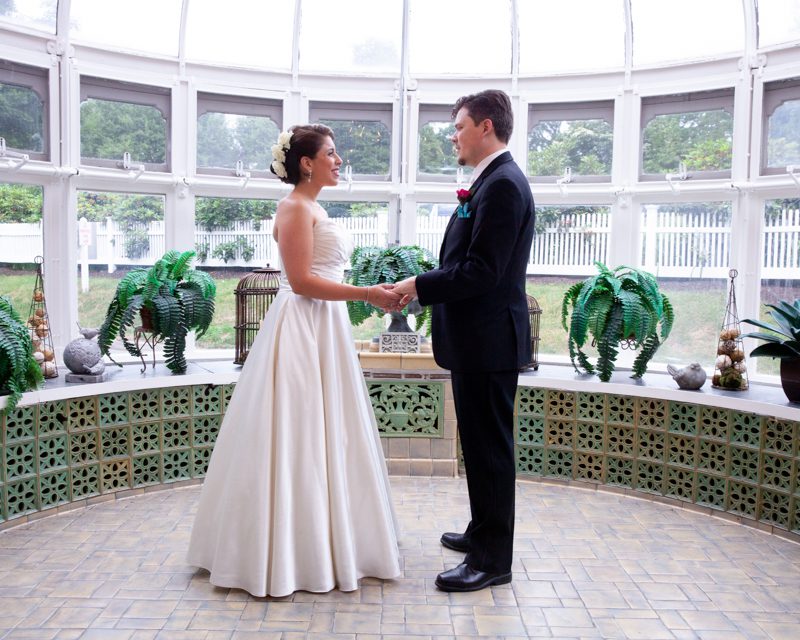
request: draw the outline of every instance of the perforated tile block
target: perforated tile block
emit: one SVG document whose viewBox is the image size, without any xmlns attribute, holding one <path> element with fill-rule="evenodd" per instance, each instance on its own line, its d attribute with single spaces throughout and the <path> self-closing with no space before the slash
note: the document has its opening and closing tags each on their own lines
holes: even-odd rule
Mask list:
<svg viewBox="0 0 800 640">
<path fill-rule="evenodd" d="M 100 467 L 101 493 L 110 493 L 131 487 L 131 463 L 130 459 L 120 459 L 101 463 Z"/>
<path fill-rule="evenodd" d="M 547 417 L 561 419 L 574 419 L 576 414 L 576 398 L 574 392 L 555 390 L 548 390 L 547 395 Z"/>
<path fill-rule="evenodd" d="M 731 479 L 729 483 L 729 493 L 728 497 L 727 510 L 731 512 L 741 514 L 755 519 L 758 505 L 758 485 Z"/>
<path fill-rule="evenodd" d="M 633 487 L 635 475 L 634 460 L 612 456 L 607 456 L 606 461 L 607 468 L 606 475 L 606 484 L 627 487 Z"/>
<path fill-rule="evenodd" d="M 385 380 L 377 381 L 371 380 L 367 385 L 380 435 L 386 437 L 439 437 L 443 436 L 444 414 L 444 388 L 441 382 L 418 382 L 403 380 Z"/>
<path fill-rule="evenodd" d="M 663 495 L 664 477 L 664 465 L 640 460 L 636 462 L 636 472 L 635 487 L 640 490 L 649 493 Z"/>
<path fill-rule="evenodd" d="M 643 459 L 663 463 L 666 455 L 666 434 L 662 431 L 653 431 L 645 429 L 639 429 L 637 435 L 636 458 Z"/>
<path fill-rule="evenodd" d="M 221 414 L 221 387 L 218 385 L 208 384 L 206 385 L 195 385 L 193 388 L 194 401 L 193 406 L 193 415 Z"/>
<path fill-rule="evenodd" d="M 694 500 L 694 483 L 695 473 L 692 469 L 687 469 L 671 466 L 667 466 L 667 472 L 665 490 L 665 495 L 678 498 L 690 502 Z"/>
<path fill-rule="evenodd" d="M 198 447 L 213 446 L 216 440 L 220 428 L 222 416 L 217 415 L 210 416 L 197 416 L 193 419 L 192 426 L 192 438 L 193 446 Z"/>
<path fill-rule="evenodd" d="M 140 423 L 131 425 L 131 436 L 132 450 L 134 454 L 138 454 L 150 452 L 158 452 L 161 447 L 161 422 L 151 422 L 149 423 Z"/>
<path fill-rule="evenodd" d="M 573 459 L 574 478 L 593 482 L 602 483 L 604 478 L 604 456 L 599 453 L 595 454 L 582 452 L 575 452 Z"/>
<path fill-rule="evenodd" d="M 702 505 L 711 507 L 724 510 L 727 492 L 727 478 L 703 473 L 698 473 L 696 477 L 697 488 L 696 489 L 696 502 Z"/>
<path fill-rule="evenodd" d="M 574 426 L 572 422 L 548 418 L 545 422 L 546 436 L 546 446 L 570 449 L 573 449 L 574 432 Z"/>
<path fill-rule="evenodd" d="M 790 509 L 790 502 L 791 498 L 790 494 L 765 488 L 760 489 L 760 502 L 758 516 L 759 521 L 767 522 L 788 529 L 790 525 L 791 514 Z"/>
<path fill-rule="evenodd" d="M 205 476 L 212 452 L 212 447 L 201 447 L 193 449 L 193 478 L 201 477 Z"/>
<path fill-rule="evenodd" d="M 761 457 L 761 452 L 757 449 L 730 446 L 730 469 L 729 473 L 732 478 L 744 480 L 754 483 L 758 483 Z"/>
<path fill-rule="evenodd" d="M 165 451 L 163 455 L 163 481 L 166 483 L 191 478 L 192 476 L 192 453 L 191 449 Z"/>
<path fill-rule="evenodd" d="M 545 451 L 545 476 L 555 477 L 571 479 L 573 476 L 573 452 L 569 451 L 554 449 L 549 449 Z"/>
<path fill-rule="evenodd" d="M 727 443 L 710 440 L 706 440 L 701 438 L 698 443 L 697 468 L 703 470 L 723 475 L 727 473 L 728 465 L 728 455 L 730 447 Z"/>
<path fill-rule="evenodd" d="M 103 459 L 107 459 L 122 456 L 130 456 L 131 449 L 130 440 L 130 426 L 109 427 L 100 430 L 101 442 L 101 451 Z"/>
<path fill-rule="evenodd" d="M 100 487 L 99 464 L 89 464 L 91 465 L 76 466 L 71 468 L 70 473 L 72 497 L 73 500 L 89 497 L 100 494 Z"/>
<path fill-rule="evenodd" d="M 36 476 L 10 482 L 5 485 L 6 493 L 6 507 L 7 518 L 10 519 L 37 511 L 39 507 Z"/>
<path fill-rule="evenodd" d="M 224 414 L 227 410 L 230 400 L 233 394 L 235 388 L 235 384 L 227 384 L 221 386 L 222 400 L 222 409 L 221 413 Z"/>
<path fill-rule="evenodd" d="M 517 413 L 521 415 L 531 415 L 544 417 L 546 412 L 546 389 L 527 387 L 519 387 L 517 397 Z"/>
<path fill-rule="evenodd" d="M 69 434 L 69 440 L 70 452 L 69 456 L 70 464 L 75 465 L 98 461 L 99 443 L 99 432 L 95 430 Z"/>
<path fill-rule="evenodd" d="M 192 419 L 188 418 L 180 419 L 164 420 L 162 424 L 163 434 L 163 448 L 166 450 L 189 447 L 191 444 L 191 427 Z"/>
<path fill-rule="evenodd" d="M 666 430 L 669 422 L 669 415 L 667 402 L 662 400 L 643 398 L 638 398 L 638 427 L 653 430 Z"/>
<path fill-rule="evenodd" d="M 68 400 L 67 408 L 68 412 L 68 430 L 71 432 L 95 428 L 98 424 L 97 397 L 87 397 L 85 398 L 77 398 Z"/>
<path fill-rule="evenodd" d="M 709 439 L 715 439 L 723 441 L 728 441 L 730 428 L 730 410 L 707 406 L 700 406 L 700 424 L 699 433 L 701 437 Z"/>
<path fill-rule="evenodd" d="M 6 489 L 4 484 L 0 484 L 0 524 L 8 519 L 6 508 Z"/>
<path fill-rule="evenodd" d="M 583 450 L 599 452 L 603 452 L 605 441 L 605 425 L 601 423 L 583 422 L 579 420 L 575 426 L 576 431 L 575 436 L 575 448 L 578 450 Z"/>
<path fill-rule="evenodd" d="M 65 469 L 57 472 L 43 474 L 39 477 L 40 507 L 42 509 L 50 508 L 58 505 L 67 503 L 71 500 L 70 489 L 69 471 Z"/>
<path fill-rule="evenodd" d="M 606 447 L 606 452 L 609 454 L 632 457 L 636 454 L 636 431 L 634 427 L 625 425 L 613 425 L 609 424 L 607 428 Z"/>
<path fill-rule="evenodd" d="M 98 397 L 98 403 L 99 425 L 104 426 L 126 424 L 130 422 L 129 401 L 129 393 L 119 393 L 103 395 Z"/>
<path fill-rule="evenodd" d="M 605 420 L 605 403 L 606 395 L 602 393 L 597 393 L 577 392 L 577 420 L 585 422 L 594 422 L 603 423 Z"/>
<path fill-rule="evenodd" d="M 33 439 L 28 441 L 16 441 L 8 443 L 4 446 L 5 460 L 5 481 L 10 482 L 16 479 L 29 476 L 34 476 L 37 472 L 37 452 L 36 443 Z"/>
<path fill-rule="evenodd" d="M 129 396 L 130 418 L 130 422 L 150 422 L 161 418 L 160 397 L 159 389 L 131 392 Z"/>
<path fill-rule="evenodd" d="M 40 473 L 68 466 L 69 450 L 68 436 L 65 434 L 49 437 L 40 437 L 38 443 L 38 452 L 39 462 L 38 469 Z"/>
<path fill-rule="evenodd" d="M 533 444 L 541 446 L 545 443 L 545 429 L 544 418 L 531 416 L 519 416 L 517 419 L 517 428 L 516 441 L 520 444 Z"/>
<path fill-rule="evenodd" d="M 670 411 L 669 430 L 672 432 L 694 436 L 698 435 L 698 425 L 699 407 L 695 405 L 677 402 L 670 402 Z"/>
<path fill-rule="evenodd" d="M 762 462 L 760 483 L 771 488 L 787 492 L 792 492 L 793 470 L 793 466 L 794 460 L 787 456 L 781 456 L 767 452 L 763 455 Z"/>
<path fill-rule="evenodd" d="M 194 400 L 194 394 L 193 387 L 189 386 L 184 387 L 164 388 L 161 391 L 162 414 L 165 418 L 172 417 L 186 416 L 187 417 L 192 415 Z"/>
<path fill-rule="evenodd" d="M 697 449 L 697 439 L 670 432 L 668 439 L 668 455 L 667 459 L 670 464 L 677 465 L 685 467 L 694 468 L 695 464 Z"/>
<path fill-rule="evenodd" d="M 40 436 L 45 435 L 62 434 L 66 433 L 68 426 L 68 413 L 66 400 L 44 402 L 38 406 L 38 432 Z"/>
<path fill-rule="evenodd" d="M 530 475 L 538 477 L 544 475 L 544 448 L 537 446 L 520 445 L 516 447 L 516 465 L 518 473 L 526 475 Z"/>
<path fill-rule="evenodd" d="M 761 436 L 764 417 L 749 413 L 741 413 L 734 411 L 731 414 L 730 442 L 755 447 L 760 447 Z"/>
<path fill-rule="evenodd" d="M 5 443 L 8 443 L 20 440 L 31 439 L 36 435 L 36 406 L 27 406 L 23 407 L 18 407 L 12 412 L 5 416 Z"/>
<path fill-rule="evenodd" d="M 134 456 L 132 459 L 133 488 L 144 486 L 158 484 L 162 483 L 161 458 L 161 453 L 154 453 L 154 454 Z"/>
<path fill-rule="evenodd" d="M 764 437 L 763 446 L 765 451 L 771 451 L 788 455 L 794 455 L 796 451 L 796 429 L 797 423 L 786 420 L 779 420 L 772 418 L 766 418 L 764 426 Z"/>
<path fill-rule="evenodd" d="M 790 526 L 790 530 L 796 533 L 800 534 L 800 496 L 794 496 L 790 499 L 791 517 Z"/>
<path fill-rule="evenodd" d="M 621 424 L 633 426 L 636 422 L 636 403 L 635 398 L 626 396 L 608 395 L 606 402 L 608 422 L 615 424 Z"/>
</svg>

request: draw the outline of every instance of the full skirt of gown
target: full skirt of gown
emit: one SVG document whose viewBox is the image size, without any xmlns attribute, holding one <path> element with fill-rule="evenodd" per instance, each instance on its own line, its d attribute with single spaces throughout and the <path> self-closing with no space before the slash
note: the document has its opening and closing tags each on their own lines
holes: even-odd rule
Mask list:
<svg viewBox="0 0 800 640">
<path fill-rule="evenodd" d="M 224 417 L 204 482 L 190 541 L 188 563 L 208 569 L 212 585 L 243 589 L 256 596 L 284 596 L 299 590 L 323 593 L 335 588 L 345 591 L 356 590 L 361 577 L 394 578 L 400 574 L 395 517 L 384 457 L 363 374 L 355 352 L 345 303 L 325 301 L 299 296 L 284 286 L 273 302 L 250 351 Z"/>
</svg>

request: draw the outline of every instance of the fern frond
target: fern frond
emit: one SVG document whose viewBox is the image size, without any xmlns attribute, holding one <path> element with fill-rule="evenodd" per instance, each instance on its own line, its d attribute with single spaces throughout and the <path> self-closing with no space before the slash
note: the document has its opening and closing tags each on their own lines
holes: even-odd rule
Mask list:
<svg viewBox="0 0 800 640">
<path fill-rule="evenodd" d="M 647 370 L 647 365 L 654 355 L 661 343 L 656 333 L 653 333 L 648 336 L 640 344 L 640 349 L 634 362 L 632 368 L 632 378 L 641 378 Z"/>
</svg>

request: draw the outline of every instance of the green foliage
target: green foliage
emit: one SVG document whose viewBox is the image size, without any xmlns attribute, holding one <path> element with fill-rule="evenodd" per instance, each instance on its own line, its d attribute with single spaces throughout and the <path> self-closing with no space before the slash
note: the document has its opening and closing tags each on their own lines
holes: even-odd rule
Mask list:
<svg viewBox="0 0 800 640">
<path fill-rule="evenodd" d="M 334 131 L 337 151 L 345 164 L 350 164 L 354 174 L 380 175 L 389 175 L 390 168 L 391 133 L 383 122 L 375 121 L 346 120 L 319 120 Z"/>
<path fill-rule="evenodd" d="M 620 342 L 631 343 L 641 350 L 634 361 L 632 378 L 640 378 L 646 371 L 647 365 L 662 342 L 669 336 L 674 320 L 674 313 L 669 300 L 659 290 L 655 277 L 644 271 L 625 266 L 619 266 L 612 270 L 596 261 L 599 274 L 572 285 L 563 296 L 561 310 L 561 324 L 568 333 L 568 346 L 570 358 L 576 371 L 596 372 L 602 381 L 608 381 L 613 372 Z M 597 362 L 594 366 L 582 349 L 591 335 L 598 352 Z"/>
<path fill-rule="evenodd" d="M 775 323 L 771 324 L 754 319 L 746 319 L 742 321 L 767 330 L 773 333 L 752 332 L 745 334 L 741 337 L 749 337 L 761 340 L 765 342 L 751 351 L 750 357 L 766 356 L 776 358 L 800 358 L 800 298 L 791 303 L 780 301 L 775 304 L 766 304 L 771 310 L 767 312 Z"/>
<path fill-rule="evenodd" d="M 776 108 L 769 118 L 768 125 L 768 136 L 767 165 L 771 167 L 783 167 L 790 164 L 800 164 L 800 114 L 800 100 L 786 100 Z"/>
<path fill-rule="evenodd" d="M 688 168 L 698 170 L 723 170 L 731 168 L 732 116 L 721 108 L 715 110 L 677 113 L 656 116 L 647 123 L 643 130 L 643 164 L 644 172 L 650 174 L 661 174 L 678 171 L 680 161 L 686 162 Z"/>
<path fill-rule="evenodd" d="M 32 88 L 0 83 L 0 130 L 9 148 L 43 153 L 45 144 L 44 133 L 44 104 L 42 99 Z"/>
<path fill-rule="evenodd" d="M 356 286 L 369 286 L 386 283 L 395 283 L 408 277 L 415 276 L 437 267 L 437 262 L 430 252 L 423 248 L 415 245 L 382 247 L 374 246 L 360 246 L 355 248 L 351 257 L 351 268 L 347 281 Z M 384 315 L 383 310 L 363 301 L 347 301 L 350 320 L 353 325 L 359 325 L 373 314 Z M 421 307 L 421 312 L 416 315 L 416 325 L 415 330 L 420 331 L 427 323 L 427 333 L 430 334 L 430 325 L 431 307 Z M 402 313 L 408 314 L 407 307 Z"/>
<path fill-rule="evenodd" d="M 43 189 L 39 186 L 16 184 L 0 184 L 0 223 L 35 223 L 41 221 L 43 204 Z M 2 123 L 0 123 L 0 131 L 2 131 Z"/>
<path fill-rule="evenodd" d="M 167 129 L 166 120 L 159 110 L 153 106 L 90 98 L 81 103 L 80 115 L 81 153 L 84 157 L 120 160 L 125 152 L 129 152 L 133 162 L 161 164 L 167 162 Z"/>
<path fill-rule="evenodd" d="M 531 131 L 529 137 L 528 174 L 536 176 L 561 176 L 568 166 L 574 175 L 609 175 L 611 171 L 611 164 L 613 145 L 613 129 L 611 124 L 601 119 L 568 121 L 541 121 Z"/>
<path fill-rule="evenodd" d="M 450 122 L 430 122 L 421 127 L 419 135 L 419 171 L 425 173 L 455 175 L 458 167 L 457 159 L 451 139 L 455 131 L 454 123 Z"/>
<path fill-rule="evenodd" d="M 271 218 L 274 214 L 277 206 L 275 201 L 250 199 L 222 198 L 198 197 L 195 202 L 195 217 L 196 225 L 208 231 L 230 229 L 233 223 L 239 221 L 252 221 L 258 230 L 263 220 Z"/>
<path fill-rule="evenodd" d="M 186 334 L 193 329 L 200 338 L 208 329 L 213 318 L 216 286 L 213 280 L 207 273 L 189 268 L 194 255 L 193 251 L 179 252 L 171 249 L 149 269 L 136 269 L 129 272 L 120 280 L 99 332 L 98 341 L 101 352 L 114 361 L 110 354 L 110 347 L 115 338 L 119 337 L 128 353 L 136 357 L 142 357 L 142 353 L 128 335 L 128 330 L 134 330 L 139 312 L 145 308 L 152 318 L 153 332 L 158 339 L 164 340 L 165 364 L 174 373 L 185 373 L 187 367 L 184 355 Z"/>
<path fill-rule="evenodd" d="M 221 259 L 227 264 L 228 261 L 240 258 L 247 262 L 251 260 L 255 253 L 255 248 L 249 243 L 245 237 L 239 236 L 234 240 L 227 242 L 218 244 L 214 249 L 212 253 L 213 257 Z"/>
<path fill-rule="evenodd" d="M 9 299 L 4 296 L 0 296 L 0 394 L 8 396 L 4 409 L 0 413 L 0 417 L 14 410 L 23 392 L 36 388 L 43 382 L 43 376 L 39 365 L 33 357 L 33 345 L 29 331 L 13 307 Z"/>
<path fill-rule="evenodd" d="M 237 161 L 241 160 L 245 170 L 267 170 L 271 161 L 271 146 L 277 138 L 280 131 L 277 124 L 270 117 L 245 115 L 216 112 L 207 112 L 197 118 L 197 167 L 227 168 L 232 169 L 236 166 Z"/>
</svg>

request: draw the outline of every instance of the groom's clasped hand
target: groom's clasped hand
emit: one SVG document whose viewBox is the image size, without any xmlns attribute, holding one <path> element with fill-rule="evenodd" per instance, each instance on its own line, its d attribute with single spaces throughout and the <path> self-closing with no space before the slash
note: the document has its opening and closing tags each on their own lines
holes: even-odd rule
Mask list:
<svg viewBox="0 0 800 640">
<path fill-rule="evenodd" d="M 380 290 L 380 300 L 376 300 L 376 305 L 386 312 L 400 311 L 406 307 L 412 300 L 416 298 L 416 290 L 414 284 L 414 278 L 412 277 L 393 284 L 389 283 L 384 283 L 379 285 Z"/>
</svg>

